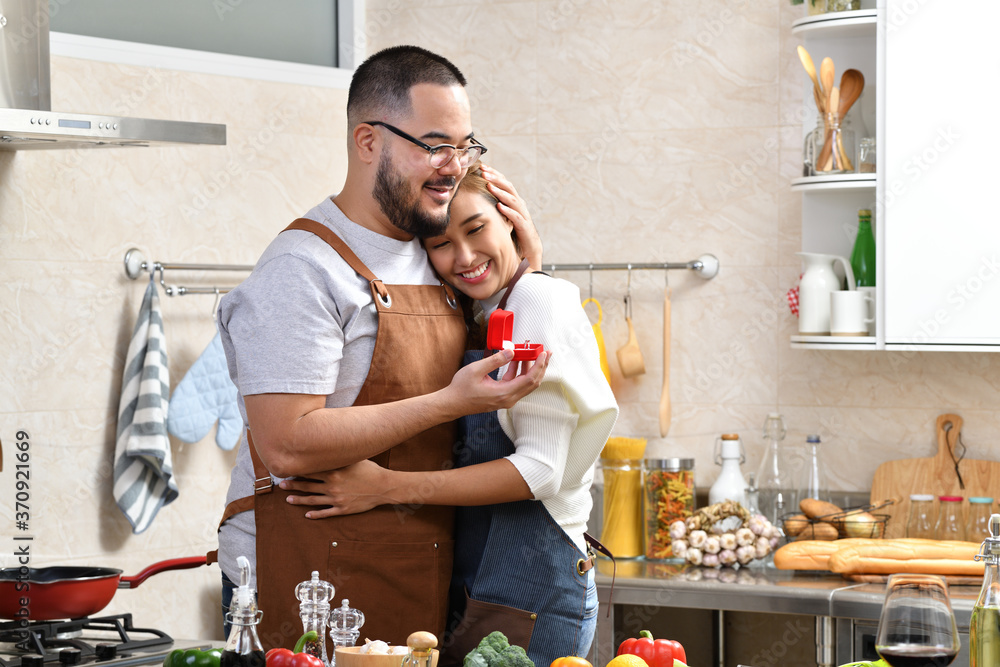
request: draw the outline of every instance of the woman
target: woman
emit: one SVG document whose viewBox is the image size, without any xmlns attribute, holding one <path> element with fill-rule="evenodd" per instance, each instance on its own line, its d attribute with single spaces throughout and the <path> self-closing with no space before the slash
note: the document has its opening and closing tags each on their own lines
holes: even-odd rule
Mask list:
<svg viewBox="0 0 1000 667">
<path fill-rule="evenodd" d="M 437 274 L 465 295 L 471 341 L 482 340 L 482 324 L 501 302 L 513 315 L 513 343 L 541 344 L 552 356 L 542 385 L 510 409 L 463 418 L 460 430 L 464 435 L 453 470 L 414 472 L 387 471 L 366 460 L 329 476 L 328 495 L 300 498 L 303 504 L 329 504 L 330 508 L 308 512 L 312 518 L 360 512 L 381 504 L 399 505 L 402 521 L 408 506 L 426 504 L 459 505 L 452 591 L 451 635 L 444 643 L 443 662 L 456 663 L 490 631 L 502 629 L 512 644 L 523 646 L 535 664 L 543 667 L 559 656 L 587 654 L 596 626 L 597 599 L 592 564 L 584 534 L 591 507 L 590 489 L 594 464 L 617 419 L 618 407 L 600 367 L 597 345 L 576 285 L 540 273 L 524 272 L 511 221 L 502 214 L 478 164 L 463 179 L 451 207 L 451 221 L 445 234 L 423 241 Z M 465 364 L 483 357 L 479 345 L 466 353 Z"/>
</svg>

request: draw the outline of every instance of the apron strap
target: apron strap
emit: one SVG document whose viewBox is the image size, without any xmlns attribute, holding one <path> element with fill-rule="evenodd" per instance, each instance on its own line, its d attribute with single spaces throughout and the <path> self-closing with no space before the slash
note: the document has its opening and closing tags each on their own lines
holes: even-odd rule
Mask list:
<svg viewBox="0 0 1000 667">
<path fill-rule="evenodd" d="M 272 492 L 273 482 L 270 474 L 261 460 L 253 443 L 251 431 L 247 427 L 247 439 L 255 476 L 254 489 L 254 495 L 246 496 L 235 500 L 227 504 L 217 530 L 220 531 L 223 524 L 231 517 L 242 512 L 254 509 L 255 496 Z M 217 558 L 217 552 L 208 553 L 209 563 L 215 562 Z"/>
<path fill-rule="evenodd" d="M 616 562 L 612 552 L 598 540 L 585 531 L 584 538 L 588 546 L 590 566 L 587 570 L 591 569 L 594 564 L 594 557 L 593 553 L 595 550 L 605 556 L 611 559 L 613 567 L 612 580 L 609 595 L 609 603 L 607 615 L 610 616 L 611 604 L 616 573 Z"/>
<path fill-rule="evenodd" d="M 316 221 L 305 218 L 298 218 L 282 231 L 296 230 L 307 231 L 319 237 L 331 246 L 357 274 L 366 279 L 373 287 L 384 302 L 388 300 L 388 292 L 382 283 L 368 268 L 336 233 L 326 226 Z"/>
<path fill-rule="evenodd" d="M 512 278 L 508 283 L 507 288 L 498 305 L 498 310 L 504 310 L 508 299 L 516 283 L 525 272 L 529 266 L 529 263 L 527 259 L 523 259 Z"/>
</svg>

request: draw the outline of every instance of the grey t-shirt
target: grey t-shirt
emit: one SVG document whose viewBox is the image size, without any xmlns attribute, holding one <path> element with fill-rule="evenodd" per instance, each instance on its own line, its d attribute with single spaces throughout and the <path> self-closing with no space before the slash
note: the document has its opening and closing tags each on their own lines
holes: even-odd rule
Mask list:
<svg viewBox="0 0 1000 667">
<path fill-rule="evenodd" d="M 294 230 L 280 233 L 264 252 L 249 277 L 221 299 L 218 322 L 231 377 L 239 391 L 238 404 L 246 424 L 244 396 L 264 393 L 282 393 L 326 395 L 326 407 L 352 406 L 367 376 L 375 343 L 377 314 L 367 281 L 356 273 L 326 242 L 310 232 Z M 304 216 L 330 227 L 384 284 L 439 284 L 419 240 L 399 241 L 371 231 L 350 221 L 329 197 Z M 239 582 L 238 555 L 250 559 L 256 588 L 255 528 L 254 515 L 251 510 L 231 517 L 219 533 L 219 565 L 231 580 Z M 254 473 L 244 431 L 231 477 L 226 503 L 253 494 Z"/>
</svg>

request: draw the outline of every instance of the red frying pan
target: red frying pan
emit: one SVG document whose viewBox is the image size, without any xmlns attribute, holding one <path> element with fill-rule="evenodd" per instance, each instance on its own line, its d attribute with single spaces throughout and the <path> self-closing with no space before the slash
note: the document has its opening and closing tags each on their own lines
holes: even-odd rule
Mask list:
<svg viewBox="0 0 1000 667">
<path fill-rule="evenodd" d="M 205 555 L 161 561 L 153 564 L 134 576 L 122 577 L 122 570 L 109 568 L 60 566 L 39 568 L 7 568 L 0 571 L 0 618 L 44 621 L 77 618 L 95 614 L 106 606 L 119 588 L 135 588 L 152 575 L 163 571 L 194 568 L 207 564 Z"/>
</svg>

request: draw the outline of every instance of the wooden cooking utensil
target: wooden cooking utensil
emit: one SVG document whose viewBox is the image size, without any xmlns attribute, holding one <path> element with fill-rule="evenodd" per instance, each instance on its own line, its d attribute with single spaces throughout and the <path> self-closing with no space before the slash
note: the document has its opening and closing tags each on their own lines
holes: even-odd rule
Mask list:
<svg viewBox="0 0 1000 667">
<path fill-rule="evenodd" d="M 663 377 L 659 410 L 660 437 L 666 437 L 670 427 L 671 421 L 670 378 L 671 318 L 670 290 L 668 286 L 665 291 L 663 313 Z"/>
<path fill-rule="evenodd" d="M 931 457 L 895 460 L 881 464 L 876 470 L 871 489 L 871 502 L 877 503 L 890 498 L 896 499 L 895 503 L 877 511 L 890 515 L 885 532 L 885 538 L 905 537 L 905 526 L 909 512 L 909 498 L 910 494 L 959 495 L 967 498 L 971 496 L 987 496 L 996 497 L 1000 478 L 1000 462 L 962 458 L 957 467 L 964 485 L 964 490 L 960 485 L 952 455 L 958 442 L 963 421 L 960 416 L 953 414 L 942 414 L 937 419 L 937 432 L 938 450 L 936 455 Z"/>
<path fill-rule="evenodd" d="M 818 110 L 821 114 L 825 112 L 826 108 L 816 70 L 815 66 L 810 54 L 803 46 L 799 45 L 797 48 L 798 54 L 803 66 L 813 83 L 813 91 Z"/>
<path fill-rule="evenodd" d="M 627 294 L 625 301 L 626 311 L 626 321 L 628 329 L 628 338 L 626 344 L 617 350 L 616 354 L 623 377 L 629 378 L 646 373 L 643 358 L 637 340 L 631 318 L 631 305 L 630 298 Z"/>
<path fill-rule="evenodd" d="M 839 92 L 840 98 L 837 113 L 842 123 L 846 117 L 847 113 L 860 96 L 864 88 L 865 82 L 863 74 L 857 69 L 848 69 L 842 75 Z M 842 163 L 847 171 L 853 171 L 854 167 L 844 149 L 840 136 L 838 136 L 837 148 L 840 153 Z"/>
<path fill-rule="evenodd" d="M 824 141 L 817 164 L 820 165 L 820 171 L 829 171 L 834 168 L 833 151 L 833 143 L 832 130 L 828 122 L 824 122 Z M 839 90 L 835 86 L 830 93 L 829 100 L 830 108 L 836 108 L 839 104 Z M 840 163 L 840 156 L 838 153 L 837 160 L 843 169 L 842 163 Z"/>
<path fill-rule="evenodd" d="M 835 81 L 835 67 L 831 58 L 825 57 L 821 63 L 820 70 L 820 79 L 822 87 L 822 93 L 825 100 L 829 100 Z M 825 108 L 828 112 L 833 111 L 837 108 L 827 101 Z"/>
</svg>

